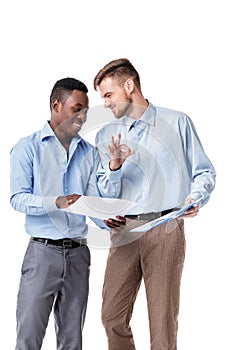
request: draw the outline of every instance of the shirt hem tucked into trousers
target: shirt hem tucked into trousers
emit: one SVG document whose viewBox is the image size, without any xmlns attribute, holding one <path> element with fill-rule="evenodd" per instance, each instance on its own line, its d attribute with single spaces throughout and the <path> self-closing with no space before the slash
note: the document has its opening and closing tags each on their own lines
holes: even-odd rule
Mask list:
<svg viewBox="0 0 233 350">
<path fill-rule="evenodd" d="M 133 232 L 126 232 L 122 234 L 122 245 L 120 245 L 120 233 L 112 233 L 112 247 L 110 248 L 105 275 L 103 290 L 102 321 L 105 328 L 108 340 L 108 350 L 135 350 L 135 346 L 132 332 L 130 326 L 130 322 L 134 304 L 140 285 L 143 278 L 145 285 L 148 308 L 151 350 L 177 350 L 178 311 L 179 313 L 180 288 L 181 278 L 185 254 L 185 247 L 184 224 L 183 219 L 178 219 L 159 226 L 137 237 L 129 243 L 129 239 L 124 239 L 128 235 L 133 235 Z M 131 220 L 126 220 L 129 225 Z M 115 239 L 118 244 L 113 244 Z"/>
</svg>

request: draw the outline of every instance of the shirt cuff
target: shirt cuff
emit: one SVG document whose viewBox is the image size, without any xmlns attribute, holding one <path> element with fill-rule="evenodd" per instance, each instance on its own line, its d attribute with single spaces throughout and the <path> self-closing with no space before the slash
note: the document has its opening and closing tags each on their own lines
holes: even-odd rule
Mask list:
<svg viewBox="0 0 233 350">
<path fill-rule="evenodd" d="M 56 200 L 58 196 L 49 196 L 51 197 L 47 197 L 43 198 L 45 209 L 47 213 L 53 212 L 59 210 L 59 209 L 56 204 Z"/>
<path fill-rule="evenodd" d="M 106 174 L 108 178 L 110 181 L 114 181 L 121 180 L 122 174 L 122 167 L 117 170 L 111 171 L 109 168 L 106 170 Z"/>
<path fill-rule="evenodd" d="M 201 207 L 203 203 L 204 199 L 204 197 L 202 193 L 197 191 L 196 192 L 192 192 L 186 199 L 187 200 L 189 198 L 191 198 L 195 201 L 200 200 L 199 205 Z"/>
</svg>

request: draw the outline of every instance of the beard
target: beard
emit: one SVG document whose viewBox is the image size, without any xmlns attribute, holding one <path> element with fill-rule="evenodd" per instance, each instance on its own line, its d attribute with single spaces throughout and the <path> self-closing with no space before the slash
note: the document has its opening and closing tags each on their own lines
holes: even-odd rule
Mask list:
<svg viewBox="0 0 233 350">
<path fill-rule="evenodd" d="M 125 96 L 125 100 L 124 102 L 120 102 L 116 103 L 114 107 L 111 108 L 113 113 L 115 117 L 116 118 L 120 118 L 124 116 L 130 116 L 131 112 L 133 109 L 132 101 L 126 94 Z"/>
</svg>

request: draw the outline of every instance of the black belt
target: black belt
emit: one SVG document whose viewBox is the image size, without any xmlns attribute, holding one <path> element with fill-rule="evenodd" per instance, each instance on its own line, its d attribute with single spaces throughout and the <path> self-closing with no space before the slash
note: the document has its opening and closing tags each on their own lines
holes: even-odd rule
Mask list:
<svg viewBox="0 0 233 350">
<path fill-rule="evenodd" d="M 150 221 L 155 219 L 160 218 L 160 217 L 170 213 L 179 209 L 180 208 L 174 208 L 166 210 L 159 212 L 154 212 L 146 213 L 131 215 L 125 215 L 125 219 L 126 218 L 134 220 L 148 220 Z"/>
<path fill-rule="evenodd" d="M 31 239 L 38 242 L 50 245 L 58 246 L 64 248 L 75 248 L 83 246 L 86 246 L 86 239 L 85 239 L 78 241 L 80 242 L 69 239 L 60 239 L 56 240 L 41 238 L 36 237 L 32 237 Z"/>
</svg>

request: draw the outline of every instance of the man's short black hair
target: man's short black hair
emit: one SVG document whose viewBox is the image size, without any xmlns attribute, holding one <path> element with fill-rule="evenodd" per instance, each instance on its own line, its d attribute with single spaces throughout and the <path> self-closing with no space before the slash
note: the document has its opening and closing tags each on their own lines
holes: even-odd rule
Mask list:
<svg viewBox="0 0 233 350">
<path fill-rule="evenodd" d="M 82 91 L 85 93 L 88 93 L 88 89 L 84 83 L 74 78 L 71 78 L 67 77 L 69 78 L 64 78 L 57 81 L 53 87 L 51 92 L 50 99 L 50 109 L 52 109 L 52 105 L 55 100 L 60 101 L 58 102 L 64 103 L 69 96 L 70 96 L 73 90 L 77 90 Z"/>
</svg>

